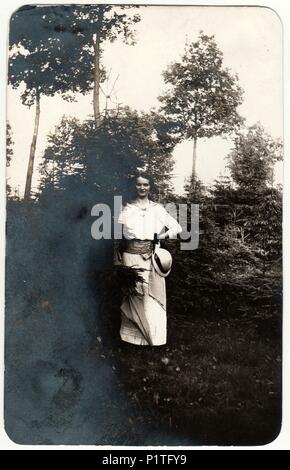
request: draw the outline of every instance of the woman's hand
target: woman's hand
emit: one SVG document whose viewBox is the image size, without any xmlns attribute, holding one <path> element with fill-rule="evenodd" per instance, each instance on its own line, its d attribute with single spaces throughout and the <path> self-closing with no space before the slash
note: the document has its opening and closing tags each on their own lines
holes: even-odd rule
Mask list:
<svg viewBox="0 0 290 470">
<path fill-rule="evenodd" d="M 159 234 L 158 237 L 159 240 L 163 240 L 169 238 L 169 230 L 165 232 Z"/>
<path fill-rule="evenodd" d="M 122 265 L 122 255 L 118 246 L 115 246 L 114 249 L 114 258 L 113 262 L 115 266 Z"/>
<path fill-rule="evenodd" d="M 176 239 L 178 234 L 182 232 L 182 229 L 180 225 L 178 223 L 176 226 L 169 228 L 169 230 L 162 232 L 158 235 L 158 239 L 162 240 L 165 239 Z"/>
</svg>

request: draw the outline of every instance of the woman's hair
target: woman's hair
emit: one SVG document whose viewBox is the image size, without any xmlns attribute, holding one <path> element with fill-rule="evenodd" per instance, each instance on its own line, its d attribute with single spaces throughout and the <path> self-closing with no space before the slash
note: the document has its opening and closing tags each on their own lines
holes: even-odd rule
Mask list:
<svg viewBox="0 0 290 470">
<path fill-rule="evenodd" d="M 127 182 L 127 187 L 125 193 L 127 193 L 123 195 L 123 203 L 125 204 L 131 200 L 136 198 L 137 195 L 136 190 L 136 182 L 139 177 L 143 178 L 148 180 L 150 185 L 150 193 L 155 194 L 156 190 L 154 182 L 152 175 L 151 174 L 145 171 L 139 170 L 133 173 Z"/>
<path fill-rule="evenodd" d="M 142 171 L 137 171 L 132 177 L 133 182 L 136 184 L 137 179 L 140 177 L 149 181 L 150 186 L 151 190 L 153 186 L 154 188 L 154 181 L 152 175 L 151 176 L 148 172 Z"/>
</svg>

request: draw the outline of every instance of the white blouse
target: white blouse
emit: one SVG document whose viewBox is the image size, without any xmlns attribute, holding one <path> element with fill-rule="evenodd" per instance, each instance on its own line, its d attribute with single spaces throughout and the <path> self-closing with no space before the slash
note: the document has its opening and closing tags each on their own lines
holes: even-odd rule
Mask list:
<svg viewBox="0 0 290 470">
<path fill-rule="evenodd" d="M 118 223 L 123 224 L 123 231 L 124 235 L 127 239 L 154 240 L 154 233 L 159 234 L 166 226 L 169 230 L 168 237 L 173 238 L 182 231 L 182 227 L 180 225 L 166 210 L 162 205 L 149 200 L 148 206 L 142 208 L 134 204 L 128 203 L 124 206 L 123 205 L 118 218 Z"/>
</svg>

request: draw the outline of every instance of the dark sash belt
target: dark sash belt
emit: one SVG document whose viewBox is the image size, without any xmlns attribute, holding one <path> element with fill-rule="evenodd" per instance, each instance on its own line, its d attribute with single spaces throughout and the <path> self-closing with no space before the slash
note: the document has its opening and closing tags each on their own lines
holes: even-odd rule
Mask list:
<svg viewBox="0 0 290 470">
<path fill-rule="evenodd" d="M 125 240 L 124 245 L 123 251 L 132 254 L 141 254 L 152 253 L 154 246 L 154 244 L 152 240 L 143 240 L 133 239 L 131 240 Z"/>
</svg>

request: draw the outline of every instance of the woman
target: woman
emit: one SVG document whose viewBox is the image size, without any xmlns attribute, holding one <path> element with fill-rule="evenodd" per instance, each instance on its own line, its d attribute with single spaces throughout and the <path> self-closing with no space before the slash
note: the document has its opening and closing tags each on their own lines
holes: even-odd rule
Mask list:
<svg viewBox="0 0 290 470">
<path fill-rule="evenodd" d="M 150 177 L 143 173 L 139 173 L 134 179 L 135 187 L 135 198 L 123 206 L 118 219 L 118 223 L 123 224 L 123 232 L 125 239 L 123 248 L 117 250 L 115 262 L 119 262 L 128 267 L 141 268 L 141 275 L 144 282 L 138 282 L 136 288 L 137 293 L 124 298 L 121 307 L 121 324 L 120 335 L 122 340 L 132 344 L 158 346 L 165 344 L 167 330 L 165 278 L 157 272 L 152 261 L 152 256 L 154 249 L 154 235 L 158 233 L 158 239 L 173 238 L 183 230 L 175 219 L 164 209 L 162 205 L 149 200 L 150 182 Z M 167 230 L 163 231 L 166 226 Z"/>
</svg>

